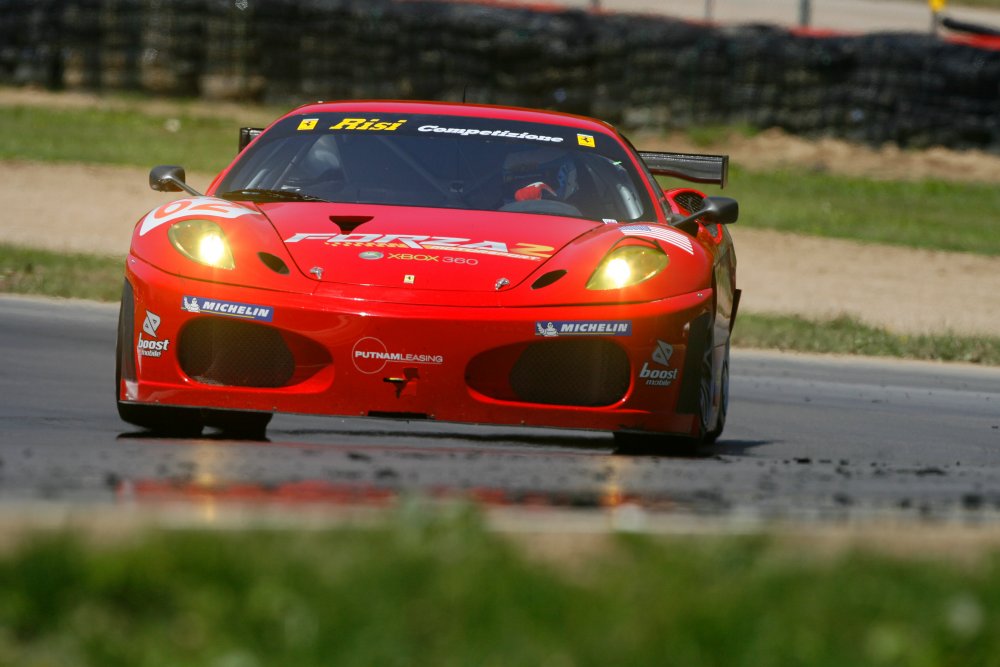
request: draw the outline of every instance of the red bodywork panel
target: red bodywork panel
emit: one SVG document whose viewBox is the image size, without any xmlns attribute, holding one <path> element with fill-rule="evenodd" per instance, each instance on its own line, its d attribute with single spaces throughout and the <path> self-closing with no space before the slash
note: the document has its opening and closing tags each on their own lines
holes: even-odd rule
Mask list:
<svg viewBox="0 0 1000 667">
<path fill-rule="evenodd" d="M 558 113 L 472 105 L 396 102 L 343 102 L 300 107 L 284 117 L 296 119 L 346 111 L 359 117 L 397 118 L 421 114 L 539 123 L 618 143 L 632 161 L 653 207 L 633 222 L 496 210 L 469 210 L 428 206 L 300 201 L 229 201 L 214 197 L 233 165 L 216 177 L 205 197 L 188 197 L 156 209 L 137 223 L 125 272 L 135 305 L 128 315 L 123 353 L 134 366 L 120 379 L 119 400 L 131 403 L 316 414 L 392 416 L 466 422 L 696 434 L 695 412 L 681 410 L 684 392 L 697 392 L 694 364 L 685 362 L 695 322 L 710 321 L 716 362 L 727 348 L 735 287 L 735 259 L 729 234 L 722 225 L 701 226 L 695 237 L 667 226 L 668 215 L 687 212 L 679 202 L 701 194 L 688 188 L 664 193 L 613 129 L 599 121 Z M 666 268 L 652 278 L 622 289 L 587 289 L 588 282 L 609 251 L 623 245 L 640 245 L 666 255 Z M 194 219 L 217 223 L 232 250 L 235 269 L 214 269 L 186 258 L 169 241 L 171 225 Z"/>
</svg>

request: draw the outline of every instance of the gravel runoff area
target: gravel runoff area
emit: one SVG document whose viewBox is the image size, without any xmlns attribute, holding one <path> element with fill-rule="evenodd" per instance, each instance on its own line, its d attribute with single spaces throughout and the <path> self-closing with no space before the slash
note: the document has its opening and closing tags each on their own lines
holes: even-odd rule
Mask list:
<svg viewBox="0 0 1000 667">
<path fill-rule="evenodd" d="M 796 314 L 818 319 L 847 313 L 865 322 L 905 333 L 948 332 L 995 334 L 1000 331 L 1000 290 L 996 290 L 996 276 L 1000 274 L 1000 259 L 960 253 L 939 252 L 810 237 L 737 226 L 732 227 L 739 260 L 738 277 L 744 291 L 743 312 Z M 114 255 L 126 253 L 133 225 L 147 210 L 177 197 L 172 193 L 155 193 L 147 187 L 148 170 L 130 167 L 0 161 L 0 210 L 4 211 L 0 241 L 56 250 Z M 204 188 L 211 178 L 205 174 L 191 174 L 188 180 L 197 188 Z M 759 142 L 748 141 L 747 151 L 759 151 Z M 865 161 L 846 159 L 857 165 Z M 796 147 L 800 140 L 788 139 Z"/>
</svg>

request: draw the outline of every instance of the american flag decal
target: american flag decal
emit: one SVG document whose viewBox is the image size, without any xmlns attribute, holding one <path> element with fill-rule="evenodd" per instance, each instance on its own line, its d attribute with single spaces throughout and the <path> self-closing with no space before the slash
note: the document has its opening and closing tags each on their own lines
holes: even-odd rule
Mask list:
<svg viewBox="0 0 1000 667">
<path fill-rule="evenodd" d="M 694 254 L 691 240 L 686 236 L 679 232 L 667 228 L 644 225 L 627 225 L 619 228 L 624 235 L 633 236 L 642 236 L 657 239 L 674 246 L 690 254 Z"/>
</svg>

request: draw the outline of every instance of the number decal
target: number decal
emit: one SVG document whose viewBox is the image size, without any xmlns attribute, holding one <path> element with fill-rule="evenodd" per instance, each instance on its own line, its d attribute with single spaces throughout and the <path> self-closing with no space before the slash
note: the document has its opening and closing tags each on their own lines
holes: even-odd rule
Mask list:
<svg viewBox="0 0 1000 667">
<path fill-rule="evenodd" d="M 235 218 L 245 215 L 256 215 L 255 211 L 226 200 L 209 197 L 200 197 L 178 200 L 165 204 L 146 215 L 140 226 L 139 235 L 143 236 L 154 229 L 167 223 L 181 218 L 201 215 L 208 218 Z"/>
</svg>

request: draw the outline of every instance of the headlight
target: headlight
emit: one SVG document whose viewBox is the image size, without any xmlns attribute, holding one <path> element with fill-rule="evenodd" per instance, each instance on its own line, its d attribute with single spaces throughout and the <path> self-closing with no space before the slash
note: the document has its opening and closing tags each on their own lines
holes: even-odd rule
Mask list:
<svg viewBox="0 0 1000 667">
<path fill-rule="evenodd" d="M 606 256 L 587 282 L 587 289 L 596 290 L 619 289 L 646 281 L 659 273 L 668 265 L 669 257 L 659 249 L 649 246 L 630 245 L 617 247 Z"/>
<path fill-rule="evenodd" d="M 193 261 L 215 268 L 229 270 L 234 269 L 235 265 L 231 251 L 223 230 L 216 223 L 206 220 L 193 219 L 176 223 L 168 229 L 168 237 L 175 248 L 181 253 Z"/>
</svg>

